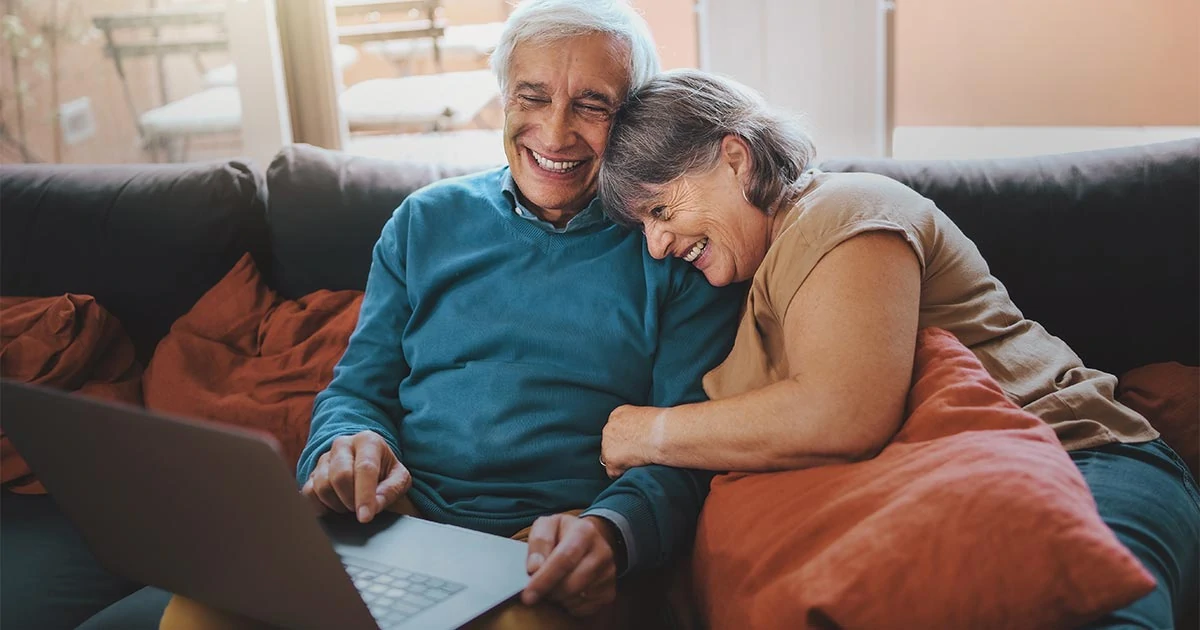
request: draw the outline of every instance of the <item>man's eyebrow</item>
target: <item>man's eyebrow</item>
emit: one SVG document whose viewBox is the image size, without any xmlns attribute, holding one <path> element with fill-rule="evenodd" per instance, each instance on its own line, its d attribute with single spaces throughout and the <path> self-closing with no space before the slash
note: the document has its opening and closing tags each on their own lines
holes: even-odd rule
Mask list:
<svg viewBox="0 0 1200 630">
<path fill-rule="evenodd" d="M 518 91 L 531 91 L 540 94 L 545 94 L 547 91 L 546 83 L 526 81 L 521 81 L 516 84 L 515 89 Z"/>
<path fill-rule="evenodd" d="M 579 93 L 578 99 L 598 101 L 609 107 L 614 107 L 615 105 L 614 99 L 609 95 L 602 92 L 590 89 L 584 89 Z"/>
</svg>

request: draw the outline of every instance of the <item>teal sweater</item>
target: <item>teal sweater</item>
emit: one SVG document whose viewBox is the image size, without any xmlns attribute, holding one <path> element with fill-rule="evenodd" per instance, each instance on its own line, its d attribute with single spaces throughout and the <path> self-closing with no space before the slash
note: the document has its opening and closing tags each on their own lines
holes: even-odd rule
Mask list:
<svg viewBox="0 0 1200 630">
<path fill-rule="evenodd" d="M 668 406 L 704 399 L 700 378 L 726 356 L 732 342 L 741 293 L 711 288 L 702 275 L 680 260 L 658 261 L 647 254 L 643 237 L 604 220 L 556 234 L 516 214 L 514 196 L 502 188 L 507 168 L 439 182 L 408 197 L 385 226 L 376 245 L 358 325 L 327 389 L 315 400 L 309 440 L 297 467 L 301 484 L 335 438 L 369 429 L 380 433 L 414 476 L 409 498 L 430 519 L 501 535 L 512 535 L 540 516 L 581 508 L 614 521 L 625 535 L 630 570 L 658 566 L 690 541 L 708 486 L 709 474 L 655 466 L 634 469 L 612 482 L 599 462 L 602 430 L 611 411 L 621 404 Z"/>
</svg>

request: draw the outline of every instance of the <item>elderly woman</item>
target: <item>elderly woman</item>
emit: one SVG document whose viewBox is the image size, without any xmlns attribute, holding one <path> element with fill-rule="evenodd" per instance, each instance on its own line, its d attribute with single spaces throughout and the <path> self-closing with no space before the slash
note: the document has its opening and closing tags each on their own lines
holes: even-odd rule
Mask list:
<svg viewBox="0 0 1200 630">
<path fill-rule="evenodd" d="M 808 168 L 815 149 L 795 122 L 768 109 L 754 93 L 731 81 L 696 71 L 674 71 L 659 76 L 631 97 L 616 119 L 600 176 L 600 194 L 613 220 L 643 229 L 652 256 L 684 258 L 716 285 L 749 281 L 749 291 L 733 350 L 703 381 L 711 401 L 668 408 L 622 406 L 612 413 L 603 435 L 603 461 L 611 476 L 647 464 L 725 471 L 778 471 L 872 458 L 901 426 L 912 372 L 917 330 L 929 326 L 949 330 L 970 348 L 1009 397 L 1050 425 L 1087 480 L 1104 520 L 1158 580 L 1157 590 L 1103 622 L 1172 628 L 1174 612 L 1196 594 L 1199 517 L 1195 482 L 1144 418 L 1113 400 L 1115 377 L 1086 367 L 1069 347 L 1020 312 L 970 240 L 933 203 L 898 182 L 873 174 L 834 174 Z"/>
</svg>

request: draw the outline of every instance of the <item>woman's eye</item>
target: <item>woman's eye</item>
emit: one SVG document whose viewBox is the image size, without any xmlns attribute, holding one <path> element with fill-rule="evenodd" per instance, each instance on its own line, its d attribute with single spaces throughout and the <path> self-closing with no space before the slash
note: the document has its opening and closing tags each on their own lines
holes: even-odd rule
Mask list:
<svg viewBox="0 0 1200 630">
<path fill-rule="evenodd" d="M 666 212 L 665 206 L 656 206 L 650 210 L 650 216 L 657 220 L 663 220 Z"/>
</svg>

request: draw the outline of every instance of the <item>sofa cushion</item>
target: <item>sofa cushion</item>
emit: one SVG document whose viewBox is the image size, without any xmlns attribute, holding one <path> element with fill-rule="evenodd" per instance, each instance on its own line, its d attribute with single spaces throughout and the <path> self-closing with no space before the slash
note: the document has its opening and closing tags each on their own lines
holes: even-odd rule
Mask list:
<svg viewBox="0 0 1200 630">
<path fill-rule="evenodd" d="M 143 378 L 145 406 L 154 410 L 267 431 L 278 439 L 290 464 L 294 466 L 307 438 L 313 398 L 331 381 L 333 368 L 344 352 L 357 319 L 363 293 L 352 291 L 318 291 L 297 300 L 286 300 L 266 286 L 252 258 L 247 254 L 173 326 L 154 354 Z"/>
<path fill-rule="evenodd" d="M 82 395 L 137 405 L 142 403 L 141 379 L 142 368 L 135 358 L 135 351 L 120 322 L 90 296 L 68 294 L 54 297 L 38 298 L 0 297 L 0 374 L 3 378 L 76 392 Z M 7 490 L 24 494 L 41 494 L 45 490 L 32 476 L 29 468 L 8 439 L 0 431 L 0 481 Z"/>
<path fill-rule="evenodd" d="M 374 244 L 378 240 L 383 226 L 403 200 L 414 191 L 443 178 L 474 172 L 484 167 L 396 161 L 352 156 L 307 145 L 299 144 L 284 148 L 270 164 L 266 176 L 270 195 L 267 215 L 273 252 L 269 283 L 285 297 L 291 299 L 322 289 L 341 290 L 364 290 Z"/>
<path fill-rule="evenodd" d="M 1066 341 L 1089 366 L 1118 375 L 1139 365 L 1168 361 L 1200 365 L 1200 248 L 1197 243 L 1200 217 L 1200 138 L 1127 148 L 1018 159 L 923 161 L 872 159 L 827 161 L 821 167 L 830 171 L 869 171 L 893 177 L 934 201 L 977 244 L 995 275 L 1002 281 L 1023 313 Z"/>
<path fill-rule="evenodd" d="M 1155 582 L 1100 518 L 1086 482 L 1049 427 L 1010 402 L 972 353 L 948 332 L 928 328 L 919 333 L 907 419 L 896 437 L 877 457 L 857 463 L 766 474 L 728 474 L 715 478 L 698 527 L 694 564 L 697 592 L 712 628 L 1077 628 L 1148 593 Z"/>
<path fill-rule="evenodd" d="M 178 165 L 76 166 L 0 166 L 0 289 L 5 295 L 54 296 L 71 293 L 92 295 L 124 325 L 143 360 L 148 358 L 155 344 L 178 318 L 247 251 L 265 253 L 264 193 L 259 175 L 241 161 Z"/>
<path fill-rule="evenodd" d="M 1195 478 L 1200 479 L 1200 367 L 1186 366 L 1174 362 L 1147 365 L 1130 371 L 1120 377 L 1117 393 L 1119 401 L 1145 416 L 1160 433 L 1163 441 L 1179 454 Z"/>
</svg>

